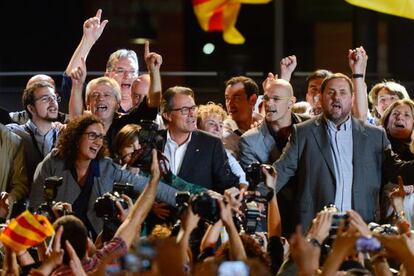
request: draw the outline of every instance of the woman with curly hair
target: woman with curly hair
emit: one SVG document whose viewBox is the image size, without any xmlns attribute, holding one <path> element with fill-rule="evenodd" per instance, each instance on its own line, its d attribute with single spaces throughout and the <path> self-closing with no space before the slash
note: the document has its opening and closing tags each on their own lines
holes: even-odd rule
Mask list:
<svg viewBox="0 0 414 276">
<path fill-rule="evenodd" d="M 83 115 L 72 120 L 60 136 L 57 147 L 40 163 L 36 170 L 30 196 L 30 206 L 36 208 L 43 202 L 43 188 L 46 178 L 52 176 L 63 177 L 63 182 L 57 189 L 56 201 L 61 201 L 70 203 L 74 212 L 84 223 L 93 236 L 101 231 L 103 226 L 103 220 L 97 217 L 94 208 L 95 200 L 107 192 L 112 192 L 113 182 L 127 182 L 133 184 L 135 191 L 142 192 L 148 182 L 148 178 L 144 176 L 135 174 L 127 170 L 123 170 L 109 158 L 107 158 L 107 149 L 104 143 L 105 135 L 104 126 L 101 120 L 92 115 Z M 172 205 L 175 204 L 175 189 L 160 182 L 158 187 L 157 196 L 158 200 L 164 201 Z"/>
</svg>

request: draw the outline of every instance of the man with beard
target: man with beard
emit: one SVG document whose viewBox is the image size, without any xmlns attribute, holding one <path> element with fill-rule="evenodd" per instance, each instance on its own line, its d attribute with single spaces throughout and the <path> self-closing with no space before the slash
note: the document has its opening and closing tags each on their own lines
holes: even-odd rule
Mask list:
<svg viewBox="0 0 414 276">
<path fill-rule="evenodd" d="M 263 101 L 265 113 L 265 119 L 259 126 L 251 129 L 242 135 L 239 143 L 240 151 L 240 162 L 245 171 L 248 166 L 254 162 L 258 162 L 261 164 L 271 164 L 279 158 L 287 142 L 291 132 L 293 124 L 297 124 L 309 118 L 305 116 L 293 113 L 291 109 L 296 100 L 293 93 L 293 89 L 291 85 L 288 81 L 281 79 L 277 79 L 270 73 L 264 84 L 264 92 Z M 283 227 L 285 234 L 291 233 L 294 229 L 290 221 L 290 210 L 294 192 L 294 186 L 290 185 L 278 194 L 278 200 L 283 223 Z"/>
<path fill-rule="evenodd" d="M 22 125 L 26 123 L 30 119 L 27 110 L 24 110 L 20 111 L 10 112 L 9 115 L 11 119 L 11 123 L 16 122 L 14 123 L 22 124 Z M 44 81 L 49 83 L 54 87 L 56 87 L 53 78 L 48 75 L 42 74 L 38 74 L 33 76 L 28 80 L 26 84 L 26 88 L 27 88 L 34 84 L 34 83 Z M 56 120 L 57 121 L 62 123 L 66 123 L 69 119 L 68 114 L 66 114 L 62 112 L 58 112 L 58 116 Z M 56 94 L 56 89 L 55 92 Z"/>
<path fill-rule="evenodd" d="M 379 195 L 384 183 L 392 177 L 400 174 L 404 177 L 409 174 L 412 169 L 412 164 L 403 163 L 396 159 L 390 149 L 390 145 L 384 130 L 368 124 L 353 117 L 351 112 L 354 87 L 352 80 L 342 73 L 336 73 L 323 80 L 321 87 L 321 100 L 323 113 L 316 117 L 301 124 L 294 125 L 290 139 L 280 159 L 274 163 L 277 171 L 277 190 L 282 189 L 292 177 L 296 176 L 297 192 L 295 196 L 295 203 L 292 207 L 292 217 L 306 229 L 319 211 L 325 206 L 333 203 L 342 212 L 352 209 L 358 212 L 366 222 L 378 221 Z"/>
<path fill-rule="evenodd" d="M 55 93 L 55 87 L 47 81 L 40 81 L 34 83 L 24 90 L 22 98 L 23 105 L 29 117 L 29 119 L 24 125 L 12 124 L 7 125 L 7 127 L 22 138 L 25 153 L 27 173 L 30 185 L 32 183 L 34 172 L 37 166 L 49 152 L 53 149 L 56 144 L 59 132 L 63 125 L 56 121 L 58 117 L 58 103 L 61 99 Z"/>
</svg>

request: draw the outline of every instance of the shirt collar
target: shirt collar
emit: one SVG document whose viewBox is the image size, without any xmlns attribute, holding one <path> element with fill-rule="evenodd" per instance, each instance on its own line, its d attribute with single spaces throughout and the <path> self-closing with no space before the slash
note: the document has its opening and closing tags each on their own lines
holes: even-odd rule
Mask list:
<svg viewBox="0 0 414 276">
<path fill-rule="evenodd" d="M 341 125 L 337 126 L 336 125 L 335 123 L 325 117 L 327 124 L 329 129 L 337 131 L 343 130 L 341 131 L 347 131 L 351 129 L 352 125 L 351 123 L 352 123 L 351 117 L 349 114 L 348 117 Z"/>
<path fill-rule="evenodd" d="M 169 130 L 167 128 L 167 142 L 176 144 L 179 145 L 171 138 Z M 184 144 L 188 144 L 191 140 L 192 134 L 192 132 L 190 132 L 189 137 L 187 139 L 183 144 L 184 146 Z"/>
</svg>

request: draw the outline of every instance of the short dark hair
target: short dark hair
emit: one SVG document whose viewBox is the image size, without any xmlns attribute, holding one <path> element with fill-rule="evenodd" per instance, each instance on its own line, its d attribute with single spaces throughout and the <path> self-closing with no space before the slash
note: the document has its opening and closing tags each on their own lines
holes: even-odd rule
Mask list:
<svg viewBox="0 0 414 276">
<path fill-rule="evenodd" d="M 171 111 L 173 102 L 175 95 L 180 94 L 187 95 L 195 99 L 194 95 L 194 91 L 191 88 L 180 86 L 169 87 L 163 94 L 162 97 L 161 108 L 160 106 L 161 113 L 163 113 Z"/>
<path fill-rule="evenodd" d="M 88 114 L 77 117 L 69 122 L 66 127 L 63 131 L 59 136 L 57 148 L 57 156 L 61 159 L 67 160 L 72 162 L 76 160 L 78 152 L 77 148 L 73 148 L 79 146 L 79 142 L 81 137 L 89 126 L 96 123 L 104 125 L 102 121 L 97 117 L 93 115 Z M 100 159 L 108 155 L 108 151 L 105 142 L 98 153 L 96 158 Z"/>
<path fill-rule="evenodd" d="M 311 81 L 315 79 L 324 79 L 329 76 L 332 75 L 332 72 L 328 70 L 323 69 L 319 69 L 317 70 L 312 72 L 306 79 L 306 88 L 307 90 L 310 82 Z"/>
<path fill-rule="evenodd" d="M 244 85 L 244 89 L 248 99 L 253 95 L 258 95 L 259 93 L 259 88 L 256 82 L 252 79 L 248 77 L 242 76 L 235 76 L 237 77 L 233 77 L 225 82 L 225 86 L 232 86 L 238 83 L 242 83 Z"/>
<path fill-rule="evenodd" d="M 344 74 L 340 73 L 334 73 L 324 79 L 321 85 L 321 93 L 323 94 L 327 84 L 330 80 L 335 79 L 344 79 L 348 84 L 350 88 L 351 94 L 353 93 L 354 89 L 354 87 L 352 81 L 349 77 Z"/>
<path fill-rule="evenodd" d="M 71 259 L 69 255 L 66 250 L 65 241 L 68 240 L 74 249 L 80 260 L 86 255 L 87 237 L 87 230 L 85 226 L 81 220 L 76 217 L 72 215 L 66 215 L 59 218 L 55 221 L 53 225 L 55 230 L 57 231 L 61 225 L 63 227 L 63 231 L 61 239 L 61 244 L 64 251 L 63 263 L 68 265 Z"/>
<path fill-rule="evenodd" d="M 34 105 L 35 101 L 34 97 L 34 93 L 37 89 L 45 87 L 49 87 L 55 91 L 55 87 L 50 83 L 46 81 L 40 81 L 34 83 L 25 89 L 24 89 L 22 97 L 22 104 L 24 108 L 28 114 L 29 118 L 32 119 L 32 115 L 29 111 L 28 106 L 30 105 Z"/>
</svg>

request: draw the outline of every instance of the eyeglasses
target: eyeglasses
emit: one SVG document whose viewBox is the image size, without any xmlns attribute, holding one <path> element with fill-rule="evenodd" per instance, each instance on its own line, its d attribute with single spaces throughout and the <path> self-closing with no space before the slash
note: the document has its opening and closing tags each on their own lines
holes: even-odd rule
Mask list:
<svg viewBox="0 0 414 276">
<path fill-rule="evenodd" d="M 198 106 L 196 105 L 189 107 L 185 107 L 173 109 L 169 110 L 172 111 L 180 111 L 182 115 L 186 116 L 187 115 L 188 115 L 190 111 L 192 112 L 196 112 L 198 110 Z"/>
<path fill-rule="evenodd" d="M 115 74 L 119 76 L 119 75 L 123 75 L 127 77 L 129 76 L 131 77 L 135 77 L 139 74 L 135 71 L 137 70 L 128 70 L 121 68 L 114 68 L 116 69 L 112 70 Z"/>
<path fill-rule="evenodd" d="M 102 134 L 98 134 L 95 132 L 87 132 L 82 134 L 88 135 L 88 139 L 92 141 L 94 141 L 98 139 L 102 139 L 102 141 L 105 137 L 106 136 Z"/>
<path fill-rule="evenodd" d="M 46 95 L 42 96 L 38 98 L 34 99 L 35 102 L 40 100 L 43 103 L 48 103 L 52 101 L 59 102 L 61 101 L 61 97 L 60 96 L 52 95 Z"/>
<path fill-rule="evenodd" d="M 276 96 L 270 97 L 266 95 L 264 95 L 263 98 L 264 101 L 269 101 L 271 100 L 276 101 L 283 100 L 287 100 L 293 98 L 290 96 Z"/>
</svg>

